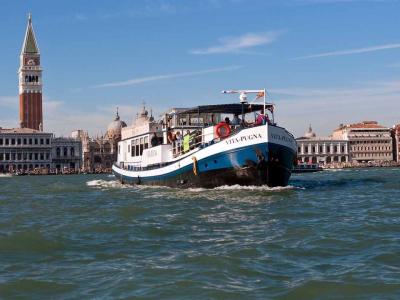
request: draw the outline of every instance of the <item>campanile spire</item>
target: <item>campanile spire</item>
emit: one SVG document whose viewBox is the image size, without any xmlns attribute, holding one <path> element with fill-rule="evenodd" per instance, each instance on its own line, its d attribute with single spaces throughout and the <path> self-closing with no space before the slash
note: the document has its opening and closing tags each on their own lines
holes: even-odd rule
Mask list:
<svg viewBox="0 0 400 300">
<path fill-rule="evenodd" d="M 40 64 L 40 53 L 33 27 L 31 14 L 29 12 L 28 17 L 28 22 L 22 47 L 20 57 L 20 67 L 18 71 L 19 79 L 20 121 L 21 127 L 32 128 L 32 129 L 41 130 L 43 126 L 42 105 L 42 70 Z"/>
</svg>

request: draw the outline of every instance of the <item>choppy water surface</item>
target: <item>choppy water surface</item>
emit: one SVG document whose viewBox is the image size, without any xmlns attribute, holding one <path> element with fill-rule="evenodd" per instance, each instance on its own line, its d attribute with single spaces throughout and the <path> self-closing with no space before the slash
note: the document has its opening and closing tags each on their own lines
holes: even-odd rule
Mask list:
<svg viewBox="0 0 400 300">
<path fill-rule="evenodd" d="M 271 189 L 260 187 L 246 188 L 226 187 L 210 190 L 180 190 L 158 187 L 123 187 L 110 176 L 57 176 L 0 178 L 0 298 L 37 299 L 85 299 L 89 298 L 112 299 L 394 299 L 400 299 L 400 169 L 367 169 L 363 170 L 328 171 L 293 176 L 289 187 Z"/>
</svg>

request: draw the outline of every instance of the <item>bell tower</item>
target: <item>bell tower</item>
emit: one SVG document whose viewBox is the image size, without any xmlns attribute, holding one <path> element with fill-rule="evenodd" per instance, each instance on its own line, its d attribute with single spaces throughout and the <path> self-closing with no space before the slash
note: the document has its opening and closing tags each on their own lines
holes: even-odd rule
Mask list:
<svg viewBox="0 0 400 300">
<path fill-rule="evenodd" d="M 42 99 L 42 70 L 40 64 L 40 54 L 35 35 L 32 24 L 31 14 L 29 14 L 27 27 L 23 44 L 20 56 L 20 67 L 18 71 L 19 81 L 19 106 L 20 124 L 21 128 L 29 128 L 43 131 Z"/>
</svg>

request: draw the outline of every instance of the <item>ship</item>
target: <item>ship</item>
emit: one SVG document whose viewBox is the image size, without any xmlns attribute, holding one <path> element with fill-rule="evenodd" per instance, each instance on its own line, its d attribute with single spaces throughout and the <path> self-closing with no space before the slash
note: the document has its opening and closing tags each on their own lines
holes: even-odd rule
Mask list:
<svg viewBox="0 0 400 300">
<path fill-rule="evenodd" d="M 240 102 L 235 103 L 203 105 L 186 108 L 172 108 L 161 115 L 158 121 L 144 107 L 131 126 L 123 127 L 121 133 L 121 140 L 118 144 L 118 153 L 117 160 L 112 167 L 113 174 L 122 184 L 164 186 L 176 188 L 214 188 L 220 186 L 233 185 L 256 186 L 266 185 L 272 187 L 287 185 L 297 156 L 297 144 L 292 134 L 283 127 L 278 126 L 274 117 L 275 104 L 265 102 L 266 94 L 265 90 L 238 90 L 222 91 L 226 94 L 239 94 Z M 254 100 L 248 101 L 249 96 L 254 96 Z"/>
</svg>

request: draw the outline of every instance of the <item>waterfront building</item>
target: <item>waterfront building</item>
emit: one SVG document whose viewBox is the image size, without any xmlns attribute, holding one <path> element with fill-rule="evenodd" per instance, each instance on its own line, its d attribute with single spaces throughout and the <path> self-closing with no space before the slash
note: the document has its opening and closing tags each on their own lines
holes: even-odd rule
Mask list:
<svg viewBox="0 0 400 300">
<path fill-rule="evenodd" d="M 106 134 L 95 138 L 90 138 L 88 133 L 81 130 L 77 130 L 72 133 L 72 136 L 82 141 L 82 170 L 86 172 L 111 172 L 112 164 L 117 160 L 118 150 L 118 143 L 121 139 L 121 129 L 126 127 L 126 123 L 121 120 L 117 110 L 114 120 L 108 125 Z"/>
<path fill-rule="evenodd" d="M 20 56 L 20 67 L 18 71 L 19 80 L 20 128 L 14 128 L 8 129 L 0 128 L 0 173 L 8 172 L 15 173 L 38 173 L 45 174 L 53 171 L 56 169 L 60 170 L 77 171 L 81 168 L 82 150 L 81 140 L 66 138 L 55 138 L 53 133 L 43 132 L 42 91 L 42 70 L 40 64 L 40 54 L 32 23 L 31 15 L 29 15 L 25 36 Z"/>
<path fill-rule="evenodd" d="M 66 170 L 75 172 L 79 170 L 81 166 L 82 148 L 80 140 L 69 138 L 54 138 L 53 133 L 48 133 L 33 129 L 27 128 L 14 128 L 8 129 L 0 128 L 0 173 L 13 173 L 17 172 L 26 173 L 31 173 L 33 172 L 45 174 L 55 170 L 62 171 Z"/>
<path fill-rule="evenodd" d="M 318 137 L 313 131 L 310 124 L 308 131 L 303 136 L 296 139 L 297 144 L 298 148 L 298 161 L 302 163 L 317 163 L 323 166 L 338 164 L 343 164 L 349 162 L 349 145 L 348 141 L 342 138 L 324 137 Z"/>
<path fill-rule="evenodd" d="M 82 161 L 82 143 L 79 139 L 71 138 L 60 137 L 52 139 L 52 167 L 58 171 L 56 172 L 61 172 L 65 173 L 72 172 L 77 172 L 81 169 Z"/>
<path fill-rule="evenodd" d="M 47 133 L 28 128 L 20 128 L 4 129 L 0 128 L 0 172 L 2 173 L 6 172 L 29 171 L 29 172 L 40 169 L 50 169 L 52 162 L 51 152 L 52 148 L 52 133 Z"/>
<path fill-rule="evenodd" d="M 348 140 L 350 149 L 349 148 L 351 161 L 354 163 L 379 162 L 389 161 L 393 160 L 393 150 L 391 133 L 391 129 L 383 126 L 374 121 L 364 121 L 359 123 L 343 125 L 341 123 L 338 128 L 333 131 L 332 138 L 337 139 Z"/>
<path fill-rule="evenodd" d="M 396 124 L 398 125 L 394 125 L 392 131 L 393 149 L 393 160 L 397 162 L 400 162 L 400 124 Z"/>
<path fill-rule="evenodd" d="M 42 95 L 42 71 L 40 59 L 40 54 L 32 23 L 31 15 L 29 14 L 27 27 L 20 56 L 20 66 L 18 71 L 19 83 L 19 105 L 20 127 L 23 128 L 28 128 L 43 131 Z"/>
</svg>

